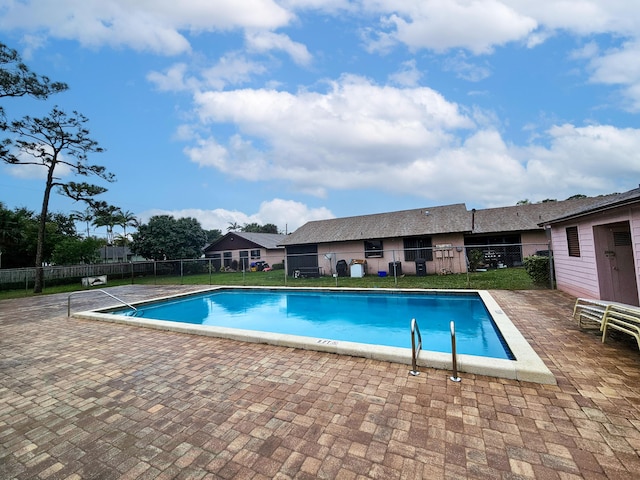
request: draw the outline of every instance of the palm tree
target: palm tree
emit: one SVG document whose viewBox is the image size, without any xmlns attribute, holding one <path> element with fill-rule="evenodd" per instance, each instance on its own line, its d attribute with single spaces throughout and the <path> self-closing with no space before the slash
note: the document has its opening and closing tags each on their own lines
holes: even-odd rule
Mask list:
<svg viewBox="0 0 640 480">
<path fill-rule="evenodd" d="M 118 219 L 121 212 L 119 208 L 102 202 L 94 207 L 95 213 L 93 224 L 97 227 L 101 227 L 103 226 L 107 228 L 107 245 L 113 245 L 113 227 L 118 223 Z"/>
<path fill-rule="evenodd" d="M 120 211 L 117 219 L 118 223 L 117 224 L 123 228 L 123 246 L 126 247 L 127 239 L 127 226 L 130 226 L 136 228 L 140 225 L 140 223 L 133 212 L 126 210 L 128 211 Z"/>
<path fill-rule="evenodd" d="M 86 223 L 86 238 L 90 238 L 90 231 L 89 227 L 90 223 L 94 218 L 93 212 L 88 208 L 84 211 L 71 211 L 71 217 L 75 220 Z"/>
<path fill-rule="evenodd" d="M 241 229 L 243 227 L 236 222 L 229 222 L 229 227 L 228 225 L 227 231 L 237 231 Z"/>
</svg>

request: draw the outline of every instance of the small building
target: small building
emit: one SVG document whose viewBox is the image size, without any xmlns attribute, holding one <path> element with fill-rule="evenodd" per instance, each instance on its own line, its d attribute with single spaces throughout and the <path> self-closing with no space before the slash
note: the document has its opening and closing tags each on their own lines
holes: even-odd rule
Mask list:
<svg viewBox="0 0 640 480">
<path fill-rule="evenodd" d="M 235 232 L 228 233 L 204 248 L 204 254 L 206 258 L 212 258 L 213 267 L 220 271 L 221 267 L 237 270 L 250 270 L 252 265 L 264 262 L 270 265 L 284 262 L 285 251 L 284 247 L 279 245 L 286 236 L 282 234 Z"/>
<path fill-rule="evenodd" d="M 540 222 L 598 203 L 602 200 L 595 196 L 575 199 L 469 211 L 463 203 L 409 210 L 308 222 L 284 239 L 281 243 L 286 249 L 288 275 L 300 274 L 310 276 L 342 274 L 344 264 L 364 264 L 366 273 L 377 273 L 421 275 L 467 272 L 468 250 L 480 250 L 484 258 L 483 263 L 495 267 L 520 266 L 526 256 L 548 253 L 550 240 Z"/>
<path fill-rule="evenodd" d="M 446 263 L 450 271 L 466 271 L 466 262 L 462 249 L 456 252 L 452 245 L 463 245 L 464 234 L 470 231 L 471 223 L 464 203 L 429 208 L 315 221 L 308 222 L 280 242 L 286 247 L 288 276 L 299 272 L 312 276 L 338 274 L 338 263 L 342 260 L 349 264 L 366 262 L 365 272 L 389 271 L 395 267 L 396 272 L 416 274 L 420 268 L 429 268 L 422 273 L 435 273 L 436 263 Z M 433 250 L 436 245 L 441 245 L 437 258 Z"/>
<path fill-rule="evenodd" d="M 623 193 L 602 197 L 598 202 L 540 224 L 550 229 L 554 256 L 554 264 L 557 288 L 576 297 L 584 297 L 619 302 L 632 305 L 640 305 L 640 296 L 638 276 L 640 271 L 640 188 Z"/>
</svg>

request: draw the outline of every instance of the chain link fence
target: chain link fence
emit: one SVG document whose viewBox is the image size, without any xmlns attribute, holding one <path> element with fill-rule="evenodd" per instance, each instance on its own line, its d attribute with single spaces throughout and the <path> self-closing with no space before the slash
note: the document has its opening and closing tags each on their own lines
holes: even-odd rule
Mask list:
<svg viewBox="0 0 640 480">
<path fill-rule="evenodd" d="M 71 266 L 44 266 L 44 288 L 64 284 L 75 284 L 86 287 L 109 284 L 109 282 L 167 284 L 199 283 L 212 285 L 237 284 L 294 285 L 298 280 L 315 279 L 324 279 L 337 286 L 346 278 L 387 278 L 385 285 L 399 286 L 399 279 L 437 275 L 441 276 L 477 273 L 522 267 L 525 258 L 533 255 L 549 257 L 551 283 L 548 287 L 553 288 L 552 260 L 551 251 L 548 244 L 496 244 L 492 245 L 440 245 L 429 247 L 365 251 L 353 249 L 325 251 L 318 247 L 306 253 L 284 254 L 282 263 L 270 264 L 250 261 L 238 252 L 230 252 L 223 261 L 211 258 L 115 263 L 105 263 Z M 35 268 L 0 269 L 0 290 L 32 289 L 35 281 Z"/>
</svg>

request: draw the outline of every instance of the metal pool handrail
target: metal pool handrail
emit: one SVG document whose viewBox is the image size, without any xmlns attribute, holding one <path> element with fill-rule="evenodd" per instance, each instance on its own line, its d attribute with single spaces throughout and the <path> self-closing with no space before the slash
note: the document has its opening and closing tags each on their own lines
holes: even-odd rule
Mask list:
<svg viewBox="0 0 640 480">
<path fill-rule="evenodd" d="M 415 318 L 411 320 L 411 333 L 412 355 L 412 369 L 409 373 L 414 376 L 419 375 L 419 371 L 417 369 L 417 357 L 422 347 L 422 341 L 420 331 L 416 320 Z M 416 334 L 417 332 L 418 342 L 416 346 Z"/>
<path fill-rule="evenodd" d="M 458 375 L 457 360 L 456 342 L 455 331 L 455 322 L 451 320 L 450 325 L 451 338 L 452 348 L 452 365 L 453 373 L 449 380 L 456 382 L 462 381 Z"/>
<path fill-rule="evenodd" d="M 84 290 L 73 292 L 68 295 L 67 309 L 68 313 L 68 317 L 70 316 L 71 304 L 71 299 L 72 295 L 76 294 L 91 293 L 96 292 L 101 292 L 108 296 L 129 307 L 137 312 L 137 310 L 135 307 L 121 299 L 104 290 L 100 289 L 94 290 Z"/>
</svg>

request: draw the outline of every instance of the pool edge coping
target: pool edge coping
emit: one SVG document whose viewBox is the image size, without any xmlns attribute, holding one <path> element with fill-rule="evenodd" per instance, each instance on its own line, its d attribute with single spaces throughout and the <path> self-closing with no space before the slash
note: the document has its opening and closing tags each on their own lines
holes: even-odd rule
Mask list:
<svg viewBox="0 0 640 480">
<path fill-rule="evenodd" d="M 196 295 L 217 290 L 234 289 L 347 291 L 355 291 L 399 293 L 462 294 L 477 293 L 483 301 L 489 313 L 505 339 L 516 360 L 506 360 L 462 354 L 457 354 L 457 365 L 460 372 L 545 384 L 557 384 L 555 377 L 521 333 L 487 290 L 472 290 L 452 289 L 442 290 L 430 289 L 372 288 L 296 287 L 276 286 L 270 287 L 216 286 L 195 291 L 150 299 L 132 303 L 133 307 L 158 301 Z M 182 333 L 208 336 L 233 340 L 318 351 L 328 353 L 347 355 L 403 364 L 410 366 L 412 362 L 411 348 L 391 347 L 344 341 L 329 340 L 303 336 L 189 324 L 132 317 L 103 312 L 120 309 L 121 305 L 116 306 L 73 313 L 73 317 L 88 320 L 95 320 Z M 416 364 L 421 367 L 448 370 L 452 368 L 452 354 L 424 350 L 420 350 Z"/>
</svg>

